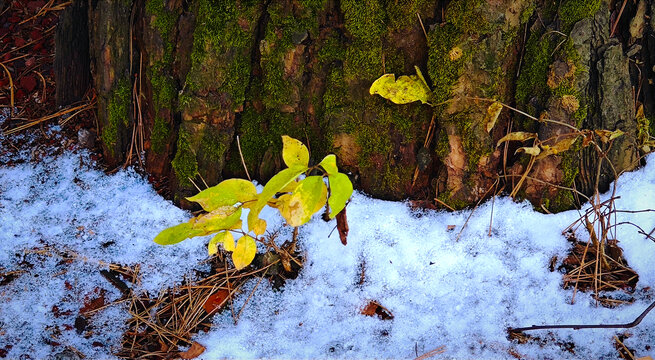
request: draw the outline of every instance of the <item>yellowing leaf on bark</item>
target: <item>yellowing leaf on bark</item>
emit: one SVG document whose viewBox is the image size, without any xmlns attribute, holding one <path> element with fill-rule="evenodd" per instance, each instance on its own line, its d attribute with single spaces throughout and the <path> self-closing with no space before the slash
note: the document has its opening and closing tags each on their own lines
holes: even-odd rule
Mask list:
<svg viewBox="0 0 655 360">
<path fill-rule="evenodd" d="M 166 229 L 161 232 L 154 238 L 154 242 L 161 245 L 169 245 L 178 243 L 188 238 L 204 235 L 203 230 L 194 229 L 193 222 L 187 222 Z"/>
<path fill-rule="evenodd" d="M 502 138 L 498 141 L 497 146 L 501 144 L 506 141 L 524 141 L 530 139 L 537 138 L 537 134 L 535 133 L 523 132 L 513 132 L 508 134 Z"/>
<path fill-rule="evenodd" d="M 461 58 L 463 54 L 463 50 L 462 49 L 458 47 L 453 47 L 449 52 L 449 58 L 451 61 L 455 61 Z"/>
<path fill-rule="evenodd" d="M 536 156 L 540 154 L 541 150 L 538 146 L 535 146 L 531 147 L 521 147 L 516 150 L 516 153 L 520 152 L 524 152 L 527 154 L 534 156 Z"/>
<path fill-rule="evenodd" d="M 501 103 L 499 102 L 495 102 L 489 106 L 486 113 L 484 121 L 486 125 L 486 129 L 488 133 L 492 130 L 501 112 L 503 107 Z"/>
<path fill-rule="evenodd" d="M 333 154 L 329 154 L 318 164 L 330 175 L 338 173 L 338 170 L 336 162 L 336 156 Z"/>
<path fill-rule="evenodd" d="M 328 177 L 330 188 L 330 195 L 328 202 L 330 209 L 330 218 L 334 218 L 346 205 L 346 203 L 352 194 L 353 190 L 353 186 L 348 176 L 342 173 L 338 173 Z"/>
<path fill-rule="evenodd" d="M 282 138 L 283 145 L 282 156 L 285 163 L 289 168 L 296 166 L 302 166 L 307 167 L 309 162 L 309 153 L 307 148 L 302 142 L 298 140 L 285 135 L 283 135 Z"/>
<path fill-rule="evenodd" d="M 242 208 L 236 208 L 233 206 L 224 206 L 218 208 L 210 213 L 198 216 L 193 226 L 194 229 L 201 229 L 207 234 L 223 230 L 231 229 L 240 219 Z"/>
<path fill-rule="evenodd" d="M 187 200 L 197 202 L 202 206 L 204 210 L 210 212 L 222 206 L 234 205 L 239 202 L 242 203 L 254 200 L 257 195 L 255 185 L 247 180 L 239 179 L 228 179 L 212 187 L 206 189 L 191 197 L 188 197 Z"/>
<path fill-rule="evenodd" d="M 625 133 L 619 129 L 618 129 L 614 131 L 604 130 L 595 130 L 595 132 L 603 143 L 606 143 L 610 141 L 623 135 Z"/>
<path fill-rule="evenodd" d="M 543 150 L 536 159 L 538 160 L 546 157 L 550 155 L 554 155 L 568 150 L 574 144 L 578 138 L 578 135 L 574 134 L 574 135 L 559 141 L 551 146 L 542 146 Z"/>
<path fill-rule="evenodd" d="M 236 269 L 238 270 L 242 269 L 250 264 L 254 258 L 256 254 L 257 249 L 255 240 L 251 236 L 246 235 L 238 239 L 235 249 L 232 254 L 232 259 Z"/>
<path fill-rule="evenodd" d="M 397 104 L 405 104 L 417 101 L 420 101 L 425 104 L 429 102 L 432 93 L 422 77 L 416 75 L 406 76 L 400 76 L 397 81 L 394 74 L 385 74 L 376 80 L 371 86 L 369 91 L 371 95 L 377 94 Z"/>
<path fill-rule="evenodd" d="M 320 202 L 324 193 L 323 189 L 325 185 L 321 176 L 310 176 L 301 181 L 295 191 L 289 195 L 284 195 L 279 198 L 279 208 L 280 212 L 290 226 L 296 227 L 304 224 L 310 220 L 312 215 L 321 208 Z M 324 192 L 327 193 L 327 188 Z"/>
<path fill-rule="evenodd" d="M 215 235 L 210 241 L 208 245 L 208 250 L 210 256 L 217 253 L 219 243 L 222 244 L 225 250 L 230 252 L 234 250 L 235 246 L 233 235 L 228 231 L 223 231 Z"/>
</svg>

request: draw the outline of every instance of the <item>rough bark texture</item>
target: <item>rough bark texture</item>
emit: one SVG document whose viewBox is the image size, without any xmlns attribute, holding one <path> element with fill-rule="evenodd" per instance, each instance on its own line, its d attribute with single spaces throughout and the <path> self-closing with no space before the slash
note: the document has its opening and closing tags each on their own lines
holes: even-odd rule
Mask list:
<svg viewBox="0 0 655 360">
<path fill-rule="evenodd" d="M 132 84 L 131 77 L 132 69 L 130 29 L 131 22 L 132 0 L 90 0 L 89 5 L 89 12 L 88 16 L 91 64 L 94 83 L 98 98 L 98 120 L 101 127 L 101 138 L 106 159 L 111 167 L 119 164 L 124 160 L 131 136 L 130 132 L 133 119 L 132 112 Z"/>
<path fill-rule="evenodd" d="M 493 130 L 488 133 L 484 119 L 491 97 L 533 114 L 582 128 L 626 131 L 626 135 L 614 142 L 598 176 L 599 155 L 576 142 L 572 150 L 536 161 L 517 195 L 553 212 L 573 207 L 577 200 L 565 187 L 575 187 L 588 195 L 597 187 L 605 189 L 616 173 L 639 165 L 638 134 L 652 130 L 647 120 L 637 123 L 634 109 L 643 102 L 647 117 L 655 111 L 652 79 L 655 61 L 652 23 L 653 1 L 628 2 L 614 34 L 610 34 L 622 2 L 567 0 L 557 1 L 466 0 L 440 1 L 418 0 L 269 0 L 265 1 L 91 0 L 88 5 L 94 82 L 99 96 L 99 118 L 107 157 L 114 163 L 124 160 L 135 120 L 132 114 L 132 73 L 142 77 L 141 101 L 145 134 L 146 168 L 156 177 L 168 179 L 177 201 L 195 191 L 192 182 L 214 184 L 226 177 L 245 176 L 235 138 L 239 135 L 244 160 L 252 176 L 264 182 L 282 167 L 280 135 L 287 134 L 309 143 L 313 162 L 334 151 L 359 188 L 379 198 L 400 199 L 409 197 L 442 201 L 457 209 L 476 203 L 495 186 L 514 187 L 527 168 L 529 155 L 513 153 L 520 144 L 495 145 L 509 130 L 538 132 L 540 140 L 556 139 L 572 131 L 564 126 L 538 122 L 504 109 Z M 368 92 L 370 84 L 383 73 L 413 74 L 416 65 L 426 74 L 439 104 L 433 108 L 421 104 L 396 105 Z M 435 123 L 433 135 L 425 141 L 432 118 Z"/>
<path fill-rule="evenodd" d="M 87 25 L 87 0 L 76 0 L 61 13 L 55 36 L 55 45 L 56 53 L 54 64 L 54 70 L 55 82 L 59 85 L 56 90 L 56 105 L 61 106 L 68 105 L 77 101 L 81 101 L 90 84 L 88 23 Z"/>
</svg>

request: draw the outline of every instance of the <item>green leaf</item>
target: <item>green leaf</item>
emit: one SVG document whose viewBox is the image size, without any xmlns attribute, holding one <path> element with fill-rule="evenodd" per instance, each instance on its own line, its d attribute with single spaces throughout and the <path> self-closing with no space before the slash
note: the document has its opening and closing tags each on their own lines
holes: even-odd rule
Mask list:
<svg viewBox="0 0 655 360">
<path fill-rule="evenodd" d="M 309 159 L 309 153 L 307 148 L 301 141 L 297 140 L 285 135 L 282 136 L 283 145 L 282 156 L 285 163 L 289 168 L 296 166 L 301 166 L 308 167 Z"/>
<path fill-rule="evenodd" d="M 197 202 L 202 206 L 205 211 L 211 212 L 222 206 L 233 205 L 240 201 L 242 203 L 254 200 L 257 195 L 255 185 L 247 180 L 239 179 L 228 179 L 212 187 L 206 189 L 191 197 L 188 197 L 187 200 Z"/>
<path fill-rule="evenodd" d="M 237 271 L 249 265 L 253 260 L 255 256 L 257 251 L 256 242 L 251 236 L 245 235 L 238 240 L 235 248 L 232 254 L 232 259 Z"/>
<path fill-rule="evenodd" d="M 289 195 L 284 195 L 279 198 L 278 204 L 280 212 L 290 226 L 297 227 L 302 225 L 308 222 L 313 214 L 321 208 L 321 200 L 325 201 L 323 195 L 327 193 L 327 189 L 323 181 L 323 176 L 309 176 L 300 182 L 295 191 Z"/>
<path fill-rule="evenodd" d="M 330 218 L 334 218 L 345 206 L 347 201 L 351 196 L 353 191 L 353 186 L 348 176 L 342 173 L 337 173 L 337 174 L 328 176 L 330 187 L 330 195 L 328 202 L 330 209 Z"/>
<path fill-rule="evenodd" d="M 187 222 L 166 229 L 161 232 L 154 238 L 154 242 L 161 245 L 169 245 L 178 243 L 188 238 L 204 235 L 203 231 L 193 228 L 193 223 Z"/>
<path fill-rule="evenodd" d="M 394 74 L 385 74 L 376 80 L 371 86 L 369 91 L 371 95 L 377 94 L 397 104 L 405 104 L 420 100 L 423 104 L 429 103 L 432 93 L 423 79 L 415 75 L 407 76 L 401 76 L 396 80 Z"/>
<path fill-rule="evenodd" d="M 333 154 L 329 154 L 318 164 L 329 174 L 327 175 L 332 175 L 338 173 L 338 170 L 336 162 L 336 156 Z"/>
<path fill-rule="evenodd" d="M 215 235 L 210 241 L 208 245 L 208 252 L 210 256 L 217 253 L 219 243 L 222 244 L 225 250 L 230 252 L 234 250 L 235 247 L 233 235 L 228 231 L 223 231 Z"/>
<path fill-rule="evenodd" d="M 202 230 L 206 234 L 214 233 L 218 231 L 230 229 L 239 222 L 242 211 L 242 207 L 225 206 L 217 209 L 207 214 L 198 216 L 193 226 L 194 229 Z"/>
<path fill-rule="evenodd" d="M 498 141 L 497 146 L 501 144 L 506 141 L 523 141 L 534 138 L 538 138 L 536 133 L 522 132 L 513 132 L 508 134 L 502 138 Z"/>
<path fill-rule="evenodd" d="M 271 178 L 264 187 L 263 191 L 259 194 L 257 203 L 251 206 L 248 216 L 248 227 L 249 231 L 253 231 L 256 229 L 262 230 L 263 233 L 261 221 L 263 220 L 258 219 L 258 215 L 269 200 L 293 181 L 301 174 L 307 170 L 307 167 L 298 165 L 283 170 Z M 263 225 L 264 231 L 267 225 Z"/>
</svg>

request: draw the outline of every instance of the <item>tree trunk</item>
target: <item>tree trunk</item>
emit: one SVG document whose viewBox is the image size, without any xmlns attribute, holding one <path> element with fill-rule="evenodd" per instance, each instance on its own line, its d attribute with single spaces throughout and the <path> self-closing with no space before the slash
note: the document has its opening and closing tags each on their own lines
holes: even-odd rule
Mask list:
<svg viewBox="0 0 655 360">
<path fill-rule="evenodd" d="M 241 154 L 251 175 L 263 183 L 282 167 L 280 135 L 289 135 L 309 144 L 313 162 L 332 152 L 338 156 L 339 165 L 349 171 L 357 187 L 374 196 L 389 199 L 415 198 L 441 202 L 456 208 L 468 207 L 502 187 L 533 202 L 538 208 L 557 211 L 574 207 L 579 201 L 569 187 L 589 196 L 596 188 L 604 191 L 617 173 L 639 166 L 639 147 L 649 126 L 646 118 L 655 111 L 653 87 L 653 25 L 646 21 L 655 4 L 652 0 L 628 2 L 619 19 L 620 2 L 571 0 L 554 1 L 514 0 L 393 1 L 389 0 L 269 0 L 265 1 L 93 0 L 89 4 L 90 44 L 94 82 L 99 98 L 98 112 L 107 158 L 116 165 L 124 160 L 133 140 L 132 132 L 143 129 L 146 170 L 160 179 L 167 179 L 177 202 L 196 191 L 193 184 L 212 185 L 227 177 L 245 177 Z M 595 149 L 576 142 L 570 150 L 532 162 L 529 155 L 514 152 L 521 144 L 513 142 L 495 146 L 508 131 L 533 131 L 543 140 L 571 133 L 570 125 L 582 129 L 624 130 L 625 135 L 613 141 L 604 161 Z M 384 73 L 413 74 L 417 65 L 435 91 L 436 107 L 415 103 L 400 106 L 368 93 L 371 83 Z M 557 120 L 559 124 L 535 121 L 505 108 L 491 130 L 484 119 L 492 98 L 536 116 Z M 635 108 L 643 103 L 647 117 L 637 116 Z"/>
</svg>

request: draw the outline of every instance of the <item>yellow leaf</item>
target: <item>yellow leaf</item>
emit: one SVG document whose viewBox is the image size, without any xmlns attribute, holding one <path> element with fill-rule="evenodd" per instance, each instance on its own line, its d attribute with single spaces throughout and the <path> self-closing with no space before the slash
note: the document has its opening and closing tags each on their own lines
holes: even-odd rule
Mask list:
<svg viewBox="0 0 655 360">
<path fill-rule="evenodd" d="M 235 248 L 232 254 L 232 259 L 235 266 L 237 270 L 242 269 L 250 264 L 256 255 L 257 249 L 255 240 L 251 236 L 245 235 L 238 240 Z"/>
<path fill-rule="evenodd" d="M 417 101 L 420 101 L 425 104 L 429 102 L 432 93 L 422 77 L 416 75 L 406 76 L 400 76 L 397 81 L 394 74 L 385 74 L 376 80 L 371 86 L 369 91 L 371 95 L 377 94 L 397 104 L 405 104 Z"/>
<path fill-rule="evenodd" d="M 282 193 L 289 193 L 294 191 L 298 185 L 298 181 L 292 181 L 285 186 L 278 192 Z"/>
<path fill-rule="evenodd" d="M 338 213 L 342 211 L 353 192 L 353 186 L 348 176 L 342 173 L 336 173 L 338 174 L 328 176 L 330 187 L 330 195 L 328 202 L 330 209 L 329 217 L 334 218 Z"/>
<path fill-rule="evenodd" d="M 207 234 L 223 230 L 230 229 L 240 220 L 242 209 L 241 207 L 237 208 L 233 206 L 223 206 L 207 214 L 201 215 L 195 218 L 196 220 L 193 226 L 194 229 L 198 229 L 203 231 Z"/>
<path fill-rule="evenodd" d="M 285 135 L 282 136 L 283 146 L 282 154 L 285 164 L 290 168 L 296 166 L 300 166 L 307 167 L 309 162 L 309 153 L 307 148 L 301 141 L 297 140 Z"/>
<path fill-rule="evenodd" d="M 541 150 L 538 146 L 535 146 L 531 147 L 521 147 L 516 150 L 516 153 L 520 152 L 524 152 L 527 154 L 534 156 L 536 156 L 540 154 Z"/>
<path fill-rule="evenodd" d="M 248 224 L 248 230 L 253 232 L 257 235 L 263 235 L 265 231 L 267 226 L 266 222 L 258 217 L 258 215 L 262 208 L 254 209 L 254 208 L 250 210 L 247 218 Z"/>
<path fill-rule="evenodd" d="M 210 212 L 222 206 L 234 205 L 239 202 L 242 203 L 254 200 L 257 195 L 255 185 L 247 180 L 239 179 L 228 179 L 212 187 L 206 189 L 191 197 L 188 197 L 187 200 L 197 202 L 202 206 L 204 210 Z"/>
<path fill-rule="evenodd" d="M 327 173 L 329 175 L 335 174 L 339 171 L 338 170 L 336 162 L 336 156 L 333 154 L 328 154 L 319 164 Z"/>
<path fill-rule="evenodd" d="M 492 130 L 501 112 L 503 107 L 501 103 L 499 102 L 495 102 L 488 107 L 487 112 L 485 116 L 484 122 L 486 125 L 486 129 L 488 133 Z"/>
<path fill-rule="evenodd" d="M 235 247 L 233 235 L 228 231 L 224 231 L 215 235 L 210 241 L 208 245 L 208 249 L 209 255 L 213 255 L 217 253 L 219 243 L 222 244 L 225 250 L 230 252 L 234 250 Z"/>
<path fill-rule="evenodd" d="M 155 237 L 154 242 L 161 245 L 171 245 L 182 241 L 188 238 L 204 235 L 203 230 L 193 229 L 193 222 L 187 222 L 166 229 L 161 232 Z"/>
<path fill-rule="evenodd" d="M 312 215 L 322 207 L 321 200 L 327 193 L 327 189 L 321 176 L 310 176 L 300 182 L 296 190 L 291 194 L 282 195 L 278 199 L 278 204 L 280 212 L 290 226 L 296 227 L 304 224 L 310 220 Z M 326 202 L 323 199 L 323 204 Z"/>
<path fill-rule="evenodd" d="M 523 141 L 534 138 L 538 138 L 536 133 L 522 132 L 513 132 L 508 134 L 502 138 L 498 141 L 497 146 L 501 144 L 506 141 Z"/>
<path fill-rule="evenodd" d="M 566 151 L 575 143 L 578 138 L 578 134 L 574 134 L 560 141 L 551 146 L 542 146 L 543 150 L 535 160 L 539 160 L 548 156 L 560 153 Z"/>
</svg>

